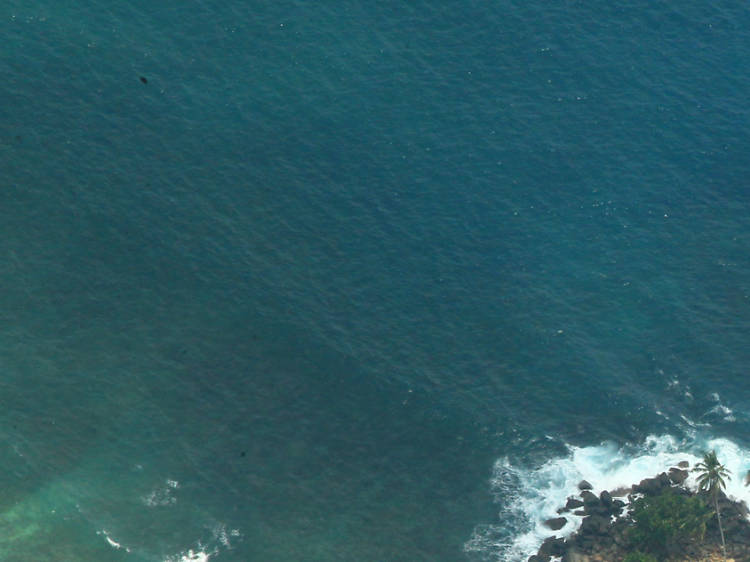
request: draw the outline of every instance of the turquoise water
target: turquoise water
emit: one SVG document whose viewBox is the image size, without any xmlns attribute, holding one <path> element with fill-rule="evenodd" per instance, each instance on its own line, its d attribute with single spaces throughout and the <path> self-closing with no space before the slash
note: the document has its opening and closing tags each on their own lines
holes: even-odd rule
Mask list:
<svg viewBox="0 0 750 562">
<path fill-rule="evenodd" d="M 739 2 L 628 3 L 512 2 L 373 3 L 121 2 L 11 2 L 1 8 L 0 179 L 0 436 L 0 560 L 138 561 L 523 560 L 541 539 L 536 523 L 553 507 L 535 500 L 561 497 L 581 474 L 601 488 L 714 445 L 737 472 L 746 469 L 750 306 L 749 13 Z"/>
</svg>

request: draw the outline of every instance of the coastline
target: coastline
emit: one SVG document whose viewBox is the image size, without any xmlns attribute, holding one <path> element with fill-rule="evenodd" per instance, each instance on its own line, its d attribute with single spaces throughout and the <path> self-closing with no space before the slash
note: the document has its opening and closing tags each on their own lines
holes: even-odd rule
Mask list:
<svg viewBox="0 0 750 562">
<path fill-rule="evenodd" d="M 628 555 L 639 549 L 632 539 L 632 530 L 635 523 L 632 517 L 632 512 L 636 502 L 642 498 L 656 498 L 667 492 L 685 498 L 694 498 L 700 495 L 686 484 L 692 467 L 685 459 L 666 471 L 626 487 L 602 491 L 599 495 L 593 494 L 591 484 L 584 480 L 578 483 L 579 495 L 568 497 L 566 503 L 557 510 L 558 516 L 545 521 L 545 525 L 551 530 L 565 532 L 571 515 L 581 518 L 580 527 L 566 537 L 551 536 L 544 541 L 536 553 L 528 558 L 526 562 L 616 562 L 624 560 Z M 726 539 L 727 561 L 750 561 L 750 511 L 744 501 L 734 501 L 721 492 L 718 500 Z M 691 537 L 671 546 L 667 560 L 674 562 L 703 562 L 723 560 L 721 552 L 718 525 L 714 516 L 706 520 L 704 537 Z"/>
</svg>

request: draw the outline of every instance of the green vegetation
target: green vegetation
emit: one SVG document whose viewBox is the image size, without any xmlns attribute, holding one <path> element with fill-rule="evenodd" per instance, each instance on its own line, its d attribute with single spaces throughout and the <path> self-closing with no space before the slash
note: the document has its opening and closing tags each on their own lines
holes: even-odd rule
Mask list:
<svg viewBox="0 0 750 562">
<path fill-rule="evenodd" d="M 700 491 L 708 494 L 713 501 L 719 527 L 722 546 L 722 552 L 726 562 L 726 550 L 725 541 L 718 502 L 718 497 L 719 491 L 726 488 L 725 478 L 730 479 L 729 472 L 718 460 L 715 452 L 713 450 L 704 454 L 703 461 L 697 464 L 693 471 L 699 473 L 698 482 Z"/>
<path fill-rule="evenodd" d="M 706 522 L 714 515 L 701 499 L 676 493 L 673 489 L 667 489 L 659 495 L 643 497 L 635 501 L 631 516 L 634 522 L 629 537 L 634 546 L 646 550 L 647 554 L 657 555 L 661 560 L 678 550 L 680 541 L 696 538 L 703 539 L 706 531 Z"/>
<path fill-rule="evenodd" d="M 643 553 L 639 551 L 628 554 L 622 562 L 659 562 L 657 558 L 652 555 Z"/>
</svg>

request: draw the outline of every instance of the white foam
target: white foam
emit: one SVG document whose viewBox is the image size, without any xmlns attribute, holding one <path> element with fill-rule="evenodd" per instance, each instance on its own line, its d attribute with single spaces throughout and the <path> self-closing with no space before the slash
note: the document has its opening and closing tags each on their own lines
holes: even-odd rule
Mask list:
<svg viewBox="0 0 750 562">
<path fill-rule="evenodd" d="M 203 551 L 195 552 L 191 549 L 190 549 L 187 554 L 183 555 L 179 562 L 208 562 L 210 558 L 209 554 Z"/>
<path fill-rule="evenodd" d="M 564 457 L 554 458 L 535 468 L 529 469 L 514 465 L 506 459 L 501 459 L 495 464 L 491 486 L 502 507 L 499 524 L 478 526 L 465 546 L 466 551 L 479 551 L 491 555 L 500 562 L 516 562 L 534 554 L 544 539 L 553 535 L 567 537 L 580 527 L 581 517 L 568 513 L 558 514 L 557 510 L 565 504 L 567 497 L 579 495 L 577 485 L 583 479 L 592 485 L 594 493 L 627 487 L 665 471 L 683 461 L 688 461 L 691 466 L 700 461 L 704 451 L 715 449 L 719 459 L 731 472 L 732 478 L 727 484 L 727 495 L 737 500 L 743 500 L 750 504 L 750 489 L 744 486 L 745 476 L 750 468 L 750 453 L 727 439 L 700 440 L 692 437 L 689 442 L 682 442 L 669 435 L 649 437 L 637 447 L 618 447 L 611 443 L 585 447 L 569 447 L 569 454 Z M 560 531 L 552 531 L 543 524 L 545 520 L 561 516 L 567 518 L 567 523 Z M 691 474 L 685 484 L 695 489 L 695 475 Z"/>
<path fill-rule="evenodd" d="M 221 551 L 233 549 L 232 541 L 241 539 L 242 535 L 239 529 L 229 529 L 226 524 L 216 521 L 210 528 L 211 534 L 211 538 L 207 541 L 200 540 L 195 543 L 195 547 L 166 558 L 163 562 L 209 562 L 212 557 L 218 556 Z"/>
<path fill-rule="evenodd" d="M 157 487 L 148 494 L 142 497 L 141 501 L 149 507 L 160 507 L 171 505 L 176 503 L 177 499 L 173 494 L 179 487 L 179 482 L 168 478 L 163 485 Z"/>
<path fill-rule="evenodd" d="M 728 497 L 737 501 L 743 501 L 750 506 L 750 487 L 745 487 L 745 478 L 750 468 L 750 451 L 742 448 L 730 440 L 721 438 L 722 439 L 713 439 L 706 442 L 706 450 L 715 450 L 719 461 L 729 470 L 731 479 L 727 482 L 727 486 L 725 491 Z"/>
<path fill-rule="evenodd" d="M 710 398 L 717 404 L 709 410 L 704 415 L 709 415 L 714 414 L 722 417 L 724 421 L 731 422 L 737 421 L 731 409 L 725 405 L 721 403 L 721 400 L 719 394 L 714 392 L 710 394 Z"/>
<path fill-rule="evenodd" d="M 188 551 L 179 554 L 174 557 L 167 557 L 164 562 L 210 562 L 210 558 L 217 553 L 213 552 L 207 552 L 203 550 L 197 550 L 189 549 Z"/>
<path fill-rule="evenodd" d="M 129 553 L 131 552 L 129 548 L 124 546 L 120 543 L 111 538 L 107 530 L 103 530 L 97 533 L 103 536 L 106 540 L 110 546 L 118 550 L 123 549 Z"/>
<path fill-rule="evenodd" d="M 215 539 L 225 548 L 232 548 L 231 539 L 241 537 L 241 532 L 237 529 L 229 529 L 228 531 L 226 524 L 222 523 L 218 523 L 212 528 L 212 533 Z"/>
</svg>

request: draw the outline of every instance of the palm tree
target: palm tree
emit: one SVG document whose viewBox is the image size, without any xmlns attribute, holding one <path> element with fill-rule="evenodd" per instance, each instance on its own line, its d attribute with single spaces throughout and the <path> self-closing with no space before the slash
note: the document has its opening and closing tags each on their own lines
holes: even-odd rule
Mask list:
<svg viewBox="0 0 750 562">
<path fill-rule="evenodd" d="M 726 488 L 726 484 L 725 479 L 730 480 L 729 472 L 717 459 L 716 452 L 713 450 L 704 454 L 703 461 L 699 463 L 694 467 L 693 471 L 700 473 L 697 480 L 700 492 L 706 492 L 712 497 L 718 522 L 721 539 L 723 556 L 726 562 L 726 549 L 724 536 L 718 503 L 718 495 L 721 490 Z"/>
</svg>

